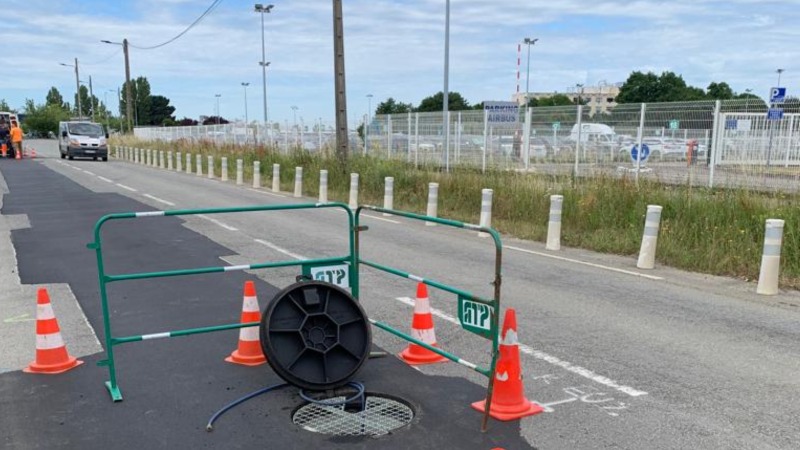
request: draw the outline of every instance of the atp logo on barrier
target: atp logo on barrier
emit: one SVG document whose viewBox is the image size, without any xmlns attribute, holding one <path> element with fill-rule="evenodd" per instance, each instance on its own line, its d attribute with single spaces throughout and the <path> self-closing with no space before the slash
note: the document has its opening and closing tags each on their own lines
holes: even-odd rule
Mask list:
<svg viewBox="0 0 800 450">
<path fill-rule="evenodd" d="M 459 297 L 458 308 L 458 313 L 461 326 L 466 330 L 479 335 L 491 340 L 492 334 L 492 326 L 493 322 L 494 308 L 483 303 Z"/>
</svg>

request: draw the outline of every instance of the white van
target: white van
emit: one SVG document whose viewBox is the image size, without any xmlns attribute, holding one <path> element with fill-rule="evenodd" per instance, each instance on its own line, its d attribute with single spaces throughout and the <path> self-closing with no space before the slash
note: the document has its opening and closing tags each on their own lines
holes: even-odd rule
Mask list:
<svg viewBox="0 0 800 450">
<path fill-rule="evenodd" d="M 607 125 L 599 123 L 581 123 L 579 132 L 578 124 L 573 125 L 570 135 L 570 140 L 577 143 L 579 139 L 586 149 L 599 151 L 603 152 L 607 151 L 612 152 L 618 149 L 618 137 L 613 128 Z"/>
<path fill-rule="evenodd" d="M 87 121 L 70 121 L 59 123 L 59 132 L 58 134 L 60 155 L 62 159 L 67 158 L 71 160 L 77 157 L 90 157 L 96 160 L 101 157 L 104 162 L 108 160 L 108 149 L 107 142 L 108 134 L 100 124 Z"/>
</svg>

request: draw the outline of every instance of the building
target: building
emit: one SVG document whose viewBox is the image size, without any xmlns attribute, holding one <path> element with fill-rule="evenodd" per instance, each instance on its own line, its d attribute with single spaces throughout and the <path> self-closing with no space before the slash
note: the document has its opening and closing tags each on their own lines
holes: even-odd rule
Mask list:
<svg viewBox="0 0 800 450">
<path fill-rule="evenodd" d="M 527 97 L 539 99 L 548 98 L 554 95 L 563 94 L 570 98 L 573 102 L 577 104 L 579 99 L 590 109 L 589 114 L 593 115 L 596 113 L 606 113 L 612 108 L 617 105 L 616 98 L 620 91 L 621 83 L 610 84 L 602 82 L 595 86 L 573 86 L 562 92 L 555 91 L 551 92 L 530 92 Z M 514 95 L 511 99 L 521 105 L 525 104 L 526 94 L 523 92 Z"/>
</svg>

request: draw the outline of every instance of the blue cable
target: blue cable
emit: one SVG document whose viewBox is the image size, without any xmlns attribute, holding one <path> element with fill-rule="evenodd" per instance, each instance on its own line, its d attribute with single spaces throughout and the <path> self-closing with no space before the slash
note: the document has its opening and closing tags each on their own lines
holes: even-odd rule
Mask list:
<svg viewBox="0 0 800 450">
<path fill-rule="evenodd" d="M 288 383 L 280 383 L 256 391 L 246 395 L 225 406 L 214 414 L 208 422 L 206 429 L 209 432 L 213 431 L 213 424 L 219 417 L 229 410 L 238 405 L 259 395 L 288 386 Z"/>
</svg>

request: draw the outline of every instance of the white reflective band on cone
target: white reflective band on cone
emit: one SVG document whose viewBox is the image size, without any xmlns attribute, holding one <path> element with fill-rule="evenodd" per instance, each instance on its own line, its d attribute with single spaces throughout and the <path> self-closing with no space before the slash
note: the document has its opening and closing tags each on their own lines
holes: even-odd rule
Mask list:
<svg viewBox="0 0 800 450">
<path fill-rule="evenodd" d="M 65 346 L 65 345 L 60 332 L 49 334 L 36 334 L 36 348 L 40 350 L 46 350 L 60 348 Z"/>
</svg>

